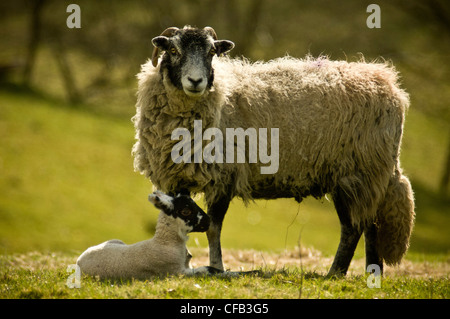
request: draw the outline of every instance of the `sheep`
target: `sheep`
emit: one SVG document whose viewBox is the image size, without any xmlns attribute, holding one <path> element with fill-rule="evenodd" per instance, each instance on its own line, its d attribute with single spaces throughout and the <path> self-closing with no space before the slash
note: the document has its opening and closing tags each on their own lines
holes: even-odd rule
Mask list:
<svg viewBox="0 0 450 319">
<path fill-rule="evenodd" d="M 192 199 L 185 195 L 179 195 L 175 197 L 166 195 L 161 192 L 157 191 L 149 195 L 149 199 L 160 212 L 157 223 L 155 234 L 153 238 L 130 245 L 126 245 L 123 241 L 116 239 L 110 240 L 98 245 L 89 248 L 78 257 L 77 264 L 83 273 L 92 276 L 97 276 L 101 279 L 124 280 L 136 279 L 141 280 L 150 279 L 156 276 L 162 277 L 168 275 L 182 274 L 189 275 L 214 274 L 221 271 L 209 267 L 191 268 L 189 264 L 192 256 L 186 248 L 187 234 L 191 232 L 203 232 L 208 229 L 210 222 L 209 218 L 206 214 Z"/>
<path fill-rule="evenodd" d="M 389 265 L 399 264 L 408 248 L 415 217 L 413 192 L 409 181 L 400 168 L 399 157 L 405 114 L 409 106 L 409 95 L 398 85 L 398 72 L 386 62 L 380 63 L 333 61 L 325 57 L 299 59 L 287 56 L 269 61 L 252 63 L 244 58 L 231 58 L 224 55 L 235 46 L 230 40 L 219 40 L 211 27 L 200 29 L 187 26 L 182 29 L 171 27 L 152 40 L 154 47 L 153 58 L 142 65 L 138 78 L 136 113 L 132 119 L 136 132 L 136 142 L 132 149 L 135 170 L 146 176 L 157 187 L 168 193 L 203 193 L 211 221 L 207 234 L 209 245 L 210 266 L 223 270 L 220 238 L 223 220 L 231 200 L 237 196 L 246 203 L 258 199 L 293 198 L 300 203 L 308 195 L 318 198 L 330 193 L 340 221 L 341 239 L 328 276 L 346 274 L 361 234 L 365 234 L 366 264 L 378 264 L 382 273 L 383 261 Z M 183 160 L 175 163 L 171 154 L 179 141 L 172 137 L 181 127 L 193 134 L 194 156 L 209 146 L 205 137 L 196 149 L 194 125 L 200 120 L 204 131 L 214 128 L 226 136 L 228 128 L 256 129 L 267 128 L 279 129 L 278 140 L 261 136 L 270 150 L 278 152 L 279 166 L 274 174 L 261 174 L 260 163 L 249 162 L 226 163 L 202 160 L 192 161 L 189 154 L 183 154 Z M 250 145 L 245 150 L 246 159 L 250 154 Z M 225 152 L 218 146 L 214 152 Z"/>
</svg>

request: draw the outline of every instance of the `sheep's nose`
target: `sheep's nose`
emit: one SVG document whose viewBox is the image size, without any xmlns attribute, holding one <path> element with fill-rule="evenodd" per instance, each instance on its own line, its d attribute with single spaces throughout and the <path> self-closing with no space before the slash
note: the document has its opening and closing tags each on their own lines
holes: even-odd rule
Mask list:
<svg viewBox="0 0 450 319">
<path fill-rule="evenodd" d="M 203 232 L 208 230 L 210 225 L 210 218 L 206 215 L 204 215 L 201 219 L 199 223 L 196 228 L 200 231 Z"/>
<path fill-rule="evenodd" d="M 204 219 L 203 224 L 202 226 L 205 231 L 207 231 L 209 229 L 210 225 L 210 218 L 206 215 Z"/>
<path fill-rule="evenodd" d="M 190 77 L 188 77 L 188 79 L 192 84 L 192 85 L 194 88 L 198 86 L 203 80 L 203 78 L 200 78 L 194 79 Z"/>
</svg>

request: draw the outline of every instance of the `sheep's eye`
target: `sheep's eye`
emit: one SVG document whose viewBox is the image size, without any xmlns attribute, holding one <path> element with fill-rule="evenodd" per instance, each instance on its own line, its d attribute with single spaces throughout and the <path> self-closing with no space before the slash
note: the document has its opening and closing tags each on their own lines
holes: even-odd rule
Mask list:
<svg viewBox="0 0 450 319">
<path fill-rule="evenodd" d="M 213 48 L 212 48 L 209 53 L 212 55 L 215 55 L 216 54 L 216 50 Z"/>
<path fill-rule="evenodd" d="M 181 215 L 185 216 L 189 216 L 191 214 L 191 210 L 187 208 L 183 208 L 185 209 L 182 209 L 180 213 L 181 213 Z"/>
<path fill-rule="evenodd" d="M 177 52 L 176 48 L 171 48 L 170 51 L 170 53 L 174 55 L 178 53 Z"/>
</svg>

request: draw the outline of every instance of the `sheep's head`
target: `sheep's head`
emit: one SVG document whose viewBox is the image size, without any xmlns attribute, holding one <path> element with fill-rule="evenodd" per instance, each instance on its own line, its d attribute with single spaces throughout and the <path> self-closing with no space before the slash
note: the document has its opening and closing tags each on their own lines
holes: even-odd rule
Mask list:
<svg viewBox="0 0 450 319">
<path fill-rule="evenodd" d="M 227 40 L 218 40 L 215 31 L 210 27 L 206 27 L 202 29 L 187 27 L 180 29 L 172 27 L 167 29 L 159 36 L 152 39 L 152 42 L 155 47 L 152 57 L 153 66 L 157 67 L 159 52 L 160 50 L 164 52 L 161 63 L 161 73 L 166 70 L 170 81 L 174 86 L 183 91 L 189 96 L 195 98 L 201 97 L 207 89 L 211 88 L 214 80 L 214 71 L 212 67 L 212 60 L 215 55 L 219 56 L 233 49 L 234 43 Z"/>
<path fill-rule="evenodd" d="M 154 193 L 149 195 L 148 199 L 159 209 L 168 215 L 182 220 L 185 226 L 189 228 L 188 232 L 204 232 L 208 230 L 210 222 L 210 218 L 208 216 L 189 196 L 180 194 L 174 197 L 163 193 L 159 191 L 155 191 Z"/>
</svg>

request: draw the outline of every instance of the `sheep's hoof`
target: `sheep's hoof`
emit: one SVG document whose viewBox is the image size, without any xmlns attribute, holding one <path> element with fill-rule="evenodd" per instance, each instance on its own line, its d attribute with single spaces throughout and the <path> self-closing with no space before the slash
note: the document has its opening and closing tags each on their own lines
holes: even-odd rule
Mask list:
<svg viewBox="0 0 450 319">
<path fill-rule="evenodd" d="M 326 276 L 327 279 L 340 278 L 342 278 L 346 276 L 346 272 L 338 270 L 330 269 L 330 270 Z"/>
</svg>

